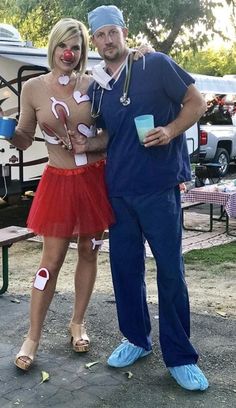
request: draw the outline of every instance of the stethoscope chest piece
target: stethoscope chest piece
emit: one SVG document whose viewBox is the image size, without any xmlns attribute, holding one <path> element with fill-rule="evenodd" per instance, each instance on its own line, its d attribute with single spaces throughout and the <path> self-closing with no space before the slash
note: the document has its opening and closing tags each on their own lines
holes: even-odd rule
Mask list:
<svg viewBox="0 0 236 408">
<path fill-rule="evenodd" d="M 120 97 L 120 101 L 123 106 L 127 106 L 129 105 L 131 101 L 129 97 L 128 98 L 126 94 L 124 94 Z"/>
</svg>

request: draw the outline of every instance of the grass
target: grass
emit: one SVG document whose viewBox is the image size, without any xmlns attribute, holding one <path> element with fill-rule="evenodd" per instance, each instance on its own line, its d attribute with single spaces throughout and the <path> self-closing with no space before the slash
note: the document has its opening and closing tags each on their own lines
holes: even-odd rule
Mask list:
<svg viewBox="0 0 236 408">
<path fill-rule="evenodd" d="M 204 266 L 214 266 L 227 263 L 235 264 L 236 256 L 236 242 L 232 242 L 232 243 L 216 246 L 210 248 L 197 250 L 193 250 L 185 254 L 184 253 L 184 258 L 185 264 L 192 264 L 196 263 L 200 264 L 204 264 Z"/>
</svg>

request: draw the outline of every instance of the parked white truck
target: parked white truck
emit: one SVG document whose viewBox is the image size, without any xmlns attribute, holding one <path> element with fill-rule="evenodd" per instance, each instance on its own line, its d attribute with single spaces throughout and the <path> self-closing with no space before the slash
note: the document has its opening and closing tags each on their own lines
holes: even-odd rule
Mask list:
<svg viewBox="0 0 236 408">
<path fill-rule="evenodd" d="M 234 76 L 216 77 L 202 75 L 192 74 L 196 81 L 196 85 L 199 90 L 205 97 L 207 104 L 207 109 L 205 113 L 199 121 L 199 128 L 200 132 L 199 137 L 199 153 L 198 162 L 202 164 L 207 163 L 218 163 L 221 165 L 220 170 L 220 176 L 225 176 L 227 173 L 229 168 L 230 162 L 236 162 L 236 79 Z M 188 140 L 189 135 L 189 129 L 186 134 Z"/>
</svg>

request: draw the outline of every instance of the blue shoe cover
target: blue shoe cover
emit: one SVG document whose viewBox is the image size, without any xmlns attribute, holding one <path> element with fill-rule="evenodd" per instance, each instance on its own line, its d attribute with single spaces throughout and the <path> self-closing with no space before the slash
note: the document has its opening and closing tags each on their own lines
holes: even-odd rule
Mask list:
<svg viewBox="0 0 236 408">
<path fill-rule="evenodd" d="M 128 366 L 132 364 L 137 360 L 142 357 L 146 356 L 152 352 L 152 350 L 148 351 L 141 347 L 135 345 L 131 343 L 127 340 L 126 340 L 120 344 L 113 352 L 107 361 L 108 365 L 112 366 L 113 367 L 123 367 Z"/>
<path fill-rule="evenodd" d="M 190 365 L 185 365 L 173 367 L 168 367 L 169 370 L 171 374 L 178 384 L 182 387 L 188 390 L 199 390 L 203 391 L 207 389 L 209 385 L 207 380 L 205 376 L 198 366 L 195 364 L 188 364 Z"/>
</svg>

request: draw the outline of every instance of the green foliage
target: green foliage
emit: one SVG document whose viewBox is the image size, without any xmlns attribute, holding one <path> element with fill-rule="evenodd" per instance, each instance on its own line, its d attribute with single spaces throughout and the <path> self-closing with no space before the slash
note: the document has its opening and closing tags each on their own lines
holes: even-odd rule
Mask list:
<svg viewBox="0 0 236 408">
<path fill-rule="evenodd" d="M 48 35 L 50 31 L 53 26 L 62 16 L 58 7 L 57 2 L 52 2 L 48 1 L 48 3 L 55 3 L 53 8 L 47 10 L 47 4 L 41 5 L 37 7 L 32 9 L 31 11 L 27 13 L 25 17 L 21 23 L 20 31 L 22 36 L 25 40 L 31 40 L 35 46 L 41 47 L 47 45 Z"/>
<path fill-rule="evenodd" d="M 215 50 L 216 49 L 208 49 L 197 52 L 190 51 L 182 53 L 178 55 L 177 60 L 181 66 L 185 69 L 190 72 L 208 75 L 218 76 L 222 76 L 228 74 L 236 74 L 236 43 L 229 49 L 224 48 Z"/>
<path fill-rule="evenodd" d="M 216 246 L 206 249 L 197 250 L 193 250 L 189 252 L 184 255 L 184 260 L 186 264 L 193 264 L 195 263 L 199 265 L 199 270 L 201 269 L 201 265 L 207 266 L 211 266 L 218 265 L 225 263 L 230 263 L 235 264 L 236 254 L 236 243 L 232 241 L 232 243 Z"/>
<path fill-rule="evenodd" d="M 63 15 L 60 9 L 58 0 L 46 0 L 42 1 L 36 0 L 32 0 L 28 1 L 22 0 L 13 1 L 9 0 L 4 0 L 6 13 L 4 11 L 4 22 L 11 24 L 19 30 L 23 39 L 32 41 L 35 46 L 46 46 L 48 38 L 48 35 L 52 27 Z M 10 3 L 12 3 L 13 13 L 9 9 Z M 0 20 L 1 18 L 1 7 L 0 9 Z"/>
<path fill-rule="evenodd" d="M 4 21 L 8 23 L 13 23 L 19 30 L 24 38 L 33 40 L 36 45 L 45 44 L 49 33 L 54 23 L 62 17 L 73 17 L 79 19 L 87 24 L 87 13 L 97 6 L 103 5 L 114 4 L 123 10 L 125 19 L 130 33 L 130 39 L 131 43 L 135 43 L 140 40 L 137 36 L 141 34 L 146 40 L 152 44 L 155 49 L 170 54 L 175 57 L 179 52 L 191 49 L 195 51 L 200 48 L 210 40 L 214 31 L 215 18 L 213 12 L 215 6 L 224 7 L 222 1 L 218 0 L 112 0 L 82 0 L 78 3 L 73 0 L 1 0 L 0 7 L 0 21 Z M 236 16 L 233 13 L 235 6 L 235 0 L 226 0 L 232 9 L 232 19 Z M 201 23 L 201 29 L 197 28 Z"/>
<path fill-rule="evenodd" d="M 207 43 L 213 35 L 214 31 L 215 18 L 213 11 L 216 6 L 223 7 L 222 1 L 218 0 L 134 0 L 114 0 L 111 2 L 123 10 L 124 14 L 131 36 L 136 36 L 141 32 L 153 46 L 157 50 L 174 55 L 181 50 L 186 50 L 191 48 L 195 50 Z M 110 0 L 83 0 L 83 6 L 90 11 L 92 9 L 103 4 L 111 4 Z M 228 4 L 234 4 L 236 0 L 227 0 Z M 196 28 L 197 26 L 202 28 Z"/>
</svg>

